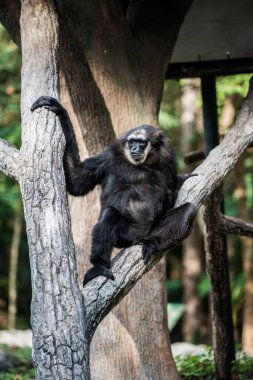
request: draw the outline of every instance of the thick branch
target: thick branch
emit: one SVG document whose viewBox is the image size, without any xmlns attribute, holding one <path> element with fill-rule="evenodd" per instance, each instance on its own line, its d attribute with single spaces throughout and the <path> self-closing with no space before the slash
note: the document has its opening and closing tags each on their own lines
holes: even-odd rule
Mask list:
<svg viewBox="0 0 253 380">
<path fill-rule="evenodd" d="M 17 172 L 16 170 L 19 153 L 19 152 L 15 146 L 2 139 L 0 139 L 0 170 L 8 176 L 15 177 L 13 178 L 18 179 Z"/>
<path fill-rule="evenodd" d="M 193 203 L 197 210 L 201 206 L 208 197 L 221 183 L 224 178 L 232 169 L 242 153 L 253 140 L 253 92 L 251 83 L 249 93 L 238 116 L 235 124 L 219 146 L 213 150 L 202 164 L 195 171 L 198 175 L 187 180 L 180 190 L 177 202 L 177 207 L 187 202 Z M 114 260 L 112 266 L 112 270 L 115 276 L 115 282 L 101 278 L 94 280 L 87 284 L 83 291 L 84 301 L 87 307 L 88 319 L 91 326 L 91 334 L 93 333 L 98 323 L 120 300 L 149 269 L 162 257 L 161 253 L 156 255 L 148 267 L 142 261 L 141 246 L 135 246 L 121 252 Z"/>
<path fill-rule="evenodd" d="M 223 216 L 225 215 L 220 215 L 220 217 L 218 223 L 218 227 L 219 231 L 224 233 L 227 234 L 232 234 L 244 236 L 253 237 L 253 223 L 247 222 L 241 219 L 233 217 Z"/>
<path fill-rule="evenodd" d="M 145 266 L 142 256 L 142 247 L 139 245 L 135 245 L 120 252 L 112 262 L 112 270 L 115 277 L 114 282 L 101 277 L 88 283 L 83 290 L 84 301 L 89 318 L 86 318 L 90 324 L 90 330 L 92 335 L 96 327 L 106 315 L 131 289 L 135 284 L 162 256 L 162 254 L 157 254 L 154 260 L 147 266 Z"/>
</svg>

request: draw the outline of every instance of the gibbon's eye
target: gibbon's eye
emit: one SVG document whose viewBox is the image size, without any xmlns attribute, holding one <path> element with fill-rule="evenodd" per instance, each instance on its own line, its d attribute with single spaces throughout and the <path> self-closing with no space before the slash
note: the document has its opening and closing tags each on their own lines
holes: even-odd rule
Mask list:
<svg viewBox="0 0 253 380">
<path fill-rule="evenodd" d="M 145 140 L 139 140 L 139 145 L 142 147 L 146 147 L 147 145 L 147 141 Z"/>
<path fill-rule="evenodd" d="M 147 146 L 147 142 L 146 140 L 138 139 L 129 139 L 128 142 L 128 144 L 130 147 L 134 145 L 138 145 L 139 147 L 144 148 Z"/>
</svg>

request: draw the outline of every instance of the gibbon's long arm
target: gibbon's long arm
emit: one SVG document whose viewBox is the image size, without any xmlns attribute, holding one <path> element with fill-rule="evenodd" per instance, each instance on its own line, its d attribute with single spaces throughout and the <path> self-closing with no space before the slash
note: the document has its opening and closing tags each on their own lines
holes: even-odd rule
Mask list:
<svg viewBox="0 0 253 380">
<path fill-rule="evenodd" d="M 93 190 L 96 185 L 101 183 L 104 177 L 107 158 L 107 152 L 102 153 L 82 161 L 80 159 L 78 148 L 71 121 L 66 110 L 56 99 L 47 96 L 43 96 L 35 101 L 31 108 L 32 112 L 38 108 L 44 107 L 55 113 L 59 118 L 66 141 L 66 146 L 63 160 L 67 191 L 72 195 L 79 196 L 84 195 Z"/>
</svg>

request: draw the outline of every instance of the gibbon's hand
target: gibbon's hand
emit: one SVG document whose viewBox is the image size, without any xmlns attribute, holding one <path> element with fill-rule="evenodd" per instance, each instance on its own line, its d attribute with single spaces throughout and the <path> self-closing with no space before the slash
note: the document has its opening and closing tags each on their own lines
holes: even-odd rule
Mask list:
<svg viewBox="0 0 253 380">
<path fill-rule="evenodd" d="M 47 96 L 42 96 L 35 101 L 30 109 L 32 112 L 38 108 L 43 107 L 53 112 L 57 115 L 59 115 L 65 111 L 65 110 L 59 102 L 54 98 Z"/>
</svg>

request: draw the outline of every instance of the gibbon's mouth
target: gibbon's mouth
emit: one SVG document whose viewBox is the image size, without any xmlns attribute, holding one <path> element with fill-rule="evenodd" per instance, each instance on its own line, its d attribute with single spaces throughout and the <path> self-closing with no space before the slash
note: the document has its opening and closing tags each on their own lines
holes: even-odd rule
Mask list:
<svg viewBox="0 0 253 380">
<path fill-rule="evenodd" d="M 137 161 L 137 162 L 142 160 L 144 155 L 142 154 L 135 153 L 131 153 L 131 157 L 136 161 Z"/>
</svg>

